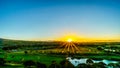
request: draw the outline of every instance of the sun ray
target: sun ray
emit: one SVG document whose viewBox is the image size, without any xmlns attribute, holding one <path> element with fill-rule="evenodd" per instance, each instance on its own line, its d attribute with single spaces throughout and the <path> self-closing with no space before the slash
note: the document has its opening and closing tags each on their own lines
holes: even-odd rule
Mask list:
<svg viewBox="0 0 120 68">
<path fill-rule="evenodd" d="M 65 41 L 67 42 L 62 42 L 62 43 L 59 47 L 58 45 L 58 49 L 60 52 L 61 53 L 71 54 L 69 53 L 73 54 L 81 52 L 80 51 L 78 47 L 78 45 L 77 47 L 75 43 L 74 45 L 74 40 L 71 38 L 69 38 Z"/>
</svg>

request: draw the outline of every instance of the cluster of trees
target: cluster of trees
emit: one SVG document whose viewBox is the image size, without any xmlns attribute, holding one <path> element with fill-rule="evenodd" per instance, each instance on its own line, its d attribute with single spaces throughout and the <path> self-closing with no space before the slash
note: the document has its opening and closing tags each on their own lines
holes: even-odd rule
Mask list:
<svg viewBox="0 0 120 68">
<path fill-rule="evenodd" d="M 37 62 L 30 60 L 26 60 L 28 61 L 24 61 L 23 64 L 25 68 L 47 68 L 45 64 L 38 62 Z"/>
<path fill-rule="evenodd" d="M 108 67 L 113 68 L 119 68 L 120 66 L 120 64 L 118 63 L 111 63 L 107 65 L 104 63 L 103 62 L 95 63 L 90 59 L 89 58 L 86 62 L 86 63 L 79 64 L 77 67 L 76 65 L 76 67 L 67 60 L 63 60 L 58 64 L 56 61 L 52 61 L 51 64 L 50 64 L 47 66 L 46 64 L 36 61 L 32 60 L 28 60 L 22 62 L 24 63 L 20 63 L 24 65 L 24 68 L 110 68 Z M 0 66 L 1 66 L 5 65 L 6 61 L 2 58 L 0 58 Z"/>
<path fill-rule="evenodd" d="M 59 64 L 55 62 L 57 61 L 52 61 L 52 62 L 48 67 L 44 64 L 39 62 L 35 62 L 31 60 L 27 61 L 26 61 L 23 63 L 25 67 L 26 68 L 30 67 L 43 68 L 119 68 L 120 66 L 119 62 L 118 64 L 112 63 L 111 63 L 107 65 L 105 63 L 101 62 L 97 63 L 93 63 L 89 58 L 87 62 L 86 60 L 87 63 L 84 63 L 80 64 L 77 66 L 76 67 L 67 60 L 62 60 Z"/>
<path fill-rule="evenodd" d="M 113 45 L 115 46 L 112 45 L 110 46 L 98 46 L 97 49 L 101 51 L 103 51 L 108 54 L 110 54 L 119 55 L 120 53 L 120 46 L 118 45 Z"/>
<path fill-rule="evenodd" d="M 2 50 L 7 50 L 18 49 L 18 47 L 16 46 L 6 46 L 8 47 L 3 47 Z"/>
<path fill-rule="evenodd" d="M 26 68 L 75 68 L 74 65 L 71 64 L 68 60 L 64 60 L 59 63 L 59 65 L 56 61 L 52 61 L 52 63 L 47 67 L 46 64 L 40 63 L 41 62 L 37 62 L 30 60 L 23 62 L 24 67 Z"/>
<path fill-rule="evenodd" d="M 52 43 L 44 42 L 42 43 L 36 43 L 22 44 L 16 44 L 10 45 L 12 44 L 3 45 L 2 49 L 5 50 L 11 50 L 15 49 L 28 50 L 40 50 L 51 49 L 56 48 L 59 44 L 60 43 L 56 43 L 50 42 Z"/>
<path fill-rule="evenodd" d="M 53 62 L 47 67 L 46 64 L 41 63 L 39 62 L 35 62 L 31 60 L 25 61 L 23 64 L 25 68 L 31 67 L 42 68 L 110 68 L 108 67 L 113 68 L 119 68 L 120 66 L 119 62 L 118 64 L 112 63 L 111 63 L 107 65 L 105 63 L 101 62 L 97 63 L 93 63 L 89 58 L 87 62 L 88 63 L 84 63 L 80 64 L 77 66 L 76 67 L 67 60 L 62 60 L 59 64 L 55 61 L 51 61 Z"/>
</svg>

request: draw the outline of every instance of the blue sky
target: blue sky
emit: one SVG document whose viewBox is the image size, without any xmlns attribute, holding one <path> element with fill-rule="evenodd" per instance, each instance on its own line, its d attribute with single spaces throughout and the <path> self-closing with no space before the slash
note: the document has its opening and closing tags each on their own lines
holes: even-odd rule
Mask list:
<svg viewBox="0 0 120 68">
<path fill-rule="evenodd" d="M 62 37 L 63 35 L 70 34 L 76 34 L 79 36 L 83 36 L 89 38 L 99 38 L 104 39 L 102 38 L 111 39 L 120 39 L 120 1 L 118 0 L 75 0 L 32 0 L 0 0 L 0 38 L 18 39 L 23 40 L 53 40 L 53 39 Z"/>
</svg>

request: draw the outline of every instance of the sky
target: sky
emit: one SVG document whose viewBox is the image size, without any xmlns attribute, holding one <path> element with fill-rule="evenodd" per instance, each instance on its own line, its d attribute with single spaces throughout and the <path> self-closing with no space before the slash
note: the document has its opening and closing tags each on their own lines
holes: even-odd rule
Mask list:
<svg viewBox="0 0 120 68">
<path fill-rule="evenodd" d="M 118 0 L 0 0 L 0 38 L 14 39 L 23 40 L 55 40 L 67 36 L 71 36 L 78 37 L 82 39 L 84 38 L 85 39 L 108 40 L 120 40 L 120 1 Z"/>
</svg>

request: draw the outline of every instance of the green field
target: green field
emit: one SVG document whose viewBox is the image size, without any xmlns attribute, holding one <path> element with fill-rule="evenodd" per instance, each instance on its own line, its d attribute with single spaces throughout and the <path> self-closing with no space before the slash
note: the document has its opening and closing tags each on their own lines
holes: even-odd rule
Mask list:
<svg viewBox="0 0 120 68">
<path fill-rule="evenodd" d="M 0 55 L 1 56 L 3 56 L 4 57 L 6 61 L 14 63 L 20 63 L 27 60 L 31 60 L 38 61 L 42 63 L 45 63 L 48 67 L 48 65 L 52 63 L 50 62 L 54 60 L 58 63 L 61 63 L 59 62 L 65 59 L 66 59 L 67 56 L 65 55 L 58 55 L 44 54 L 25 54 L 22 52 L 13 52 L 11 53 L 7 53 L 3 55 Z M 87 55 L 83 55 L 79 54 L 81 55 L 75 55 L 72 57 L 81 58 L 87 58 L 98 59 L 102 59 L 115 60 L 120 60 L 120 56 L 110 55 L 96 55 L 98 54 L 94 55 L 90 55 L 89 53 L 89 55 L 85 54 Z"/>
<path fill-rule="evenodd" d="M 111 60 L 115 60 L 120 61 L 120 45 L 117 45 L 117 43 L 110 43 L 109 45 L 105 43 L 74 43 L 74 45 L 76 46 L 68 45 L 70 43 L 68 43 L 65 45 L 61 47 L 61 45 L 64 43 L 58 42 L 44 42 L 46 43 L 38 42 L 26 42 L 16 43 L 14 40 L 13 43 L 9 44 L 11 43 L 3 42 L 5 43 L 1 45 L 4 47 L 0 49 L 0 58 L 4 58 L 6 62 L 4 63 L 8 66 L 4 66 L 0 67 L 1 68 L 14 68 L 12 67 L 17 68 L 23 68 L 24 66 L 23 67 L 23 62 L 25 62 L 27 60 L 32 60 L 36 62 L 40 62 L 44 64 L 46 64 L 47 68 L 52 62 L 52 61 L 56 61 L 58 64 L 63 60 L 67 58 L 65 57 L 69 57 L 71 56 L 73 58 L 89 58 L 95 60 L 104 60 L 102 59 Z M 79 49 L 74 48 L 75 46 Z M 24 52 L 27 51 L 27 53 Z M 19 42 L 18 40 L 17 42 Z M 14 45 L 15 44 L 17 45 Z"/>
</svg>

